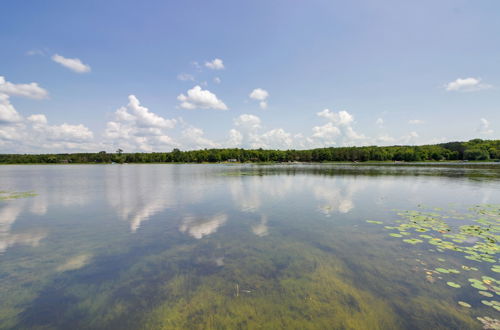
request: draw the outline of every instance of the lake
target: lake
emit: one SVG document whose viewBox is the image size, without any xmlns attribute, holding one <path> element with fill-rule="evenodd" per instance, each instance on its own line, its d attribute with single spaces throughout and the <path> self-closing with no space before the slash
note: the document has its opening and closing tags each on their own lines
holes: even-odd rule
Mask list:
<svg viewBox="0 0 500 330">
<path fill-rule="evenodd" d="M 498 241 L 500 228 L 500 165 L 496 165 L 372 166 L 343 164 L 305 165 L 130 165 L 108 165 L 0 166 L 0 329 L 430 329 L 498 329 L 500 325 Z"/>
</svg>

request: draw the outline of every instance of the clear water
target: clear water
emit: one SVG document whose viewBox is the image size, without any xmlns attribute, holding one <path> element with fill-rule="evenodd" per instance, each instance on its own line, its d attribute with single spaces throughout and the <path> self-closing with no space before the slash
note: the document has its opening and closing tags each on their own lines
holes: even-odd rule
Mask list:
<svg viewBox="0 0 500 330">
<path fill-rule="evenodd" d="M 467 278 L 500 277 L 490 268 L 498 263 L 498 255 L 494 254 L 495 263 L 465 259 L 463 254 L 447 250 L 441 252 L 426 242 L 413 245 L 388 235 L 391 231 L 383 227 L 402 224 L 400 212 L 408 210 L 461 214 L 470 214 L 473 205 L 500 205 L 500 166 L 471 167 L 311 165 L 80 165 L 42 166 L 0 166 L 0 190 L 7 192 L 33 192 L 37 195 L 0 201 L 0 328 L 15 329 L 258 329 L 480 329 L 484 326 L 476 317 L 500 318 L 497 310 L 480 302 L 486 298 L 468 284 Z M 460 269 L 460 274 L 441 274 L 432 270 L 438 267 Z M 474 221 L 473 216 L 458 220 L 460 224 Z M 470 303 L 471 309 L 457 305 L 458 301 Z M 447 281 L 458 283 L 460 288 L 449 287 Z M 478 268 L 472 271 L 463 271 L 462 266 Z M 382 221 L 384 225 L 369 223 L 365 220 Z"/>
</svg>

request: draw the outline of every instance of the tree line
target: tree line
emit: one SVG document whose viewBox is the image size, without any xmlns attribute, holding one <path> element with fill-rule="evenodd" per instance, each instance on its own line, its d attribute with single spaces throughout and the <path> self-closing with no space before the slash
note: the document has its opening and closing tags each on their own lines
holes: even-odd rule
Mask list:
<svg viewBox="0 0 500 330">
<path fill-rule="evenodd" d="M 135 153 L 126 153 L 119 149 L 114 153 L 109 153 L 102 151 L 95 153 L 36 154 L 0 154 L 0 164 L 39 163 L 45 164 L 62 163 L 197 163 L 240 162 L 308 162 L 347 161 L 351 162 L 380 161 L 402 161 L 406 162 L 423 161 L 466 160 L 478 161 L 500 160 L 500 140 L 490 140 L 475 139 L 465 142 L 451 142 L 432 145 L 412 146 L 392 146 L 336 147 L 319 148 L 306 150 L 276 150 L 231 148 L 223 149 L 209 149 L 185 151 L 174 149 L 169 152 Z"/>
</svg>

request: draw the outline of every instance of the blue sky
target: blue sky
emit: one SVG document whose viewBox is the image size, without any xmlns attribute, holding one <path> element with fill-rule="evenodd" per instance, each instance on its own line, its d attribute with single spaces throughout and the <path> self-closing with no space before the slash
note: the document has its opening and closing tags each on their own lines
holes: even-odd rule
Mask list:
<svg viewBox="0 0 500 330">
<path fill-rule="evenodd" d="M 309 148 L 322 146 L 419 144 L 476 138 L 495 139 L 500 138 L 500 2 L 493 0 L 459 1 L 268 1 L 3 1 L 0 18 L 0 152 L 114 151 L 119 147 L 127 151 L 168 151 L 173 148 L 190 149 L 217 147 Z"/>
</svg>

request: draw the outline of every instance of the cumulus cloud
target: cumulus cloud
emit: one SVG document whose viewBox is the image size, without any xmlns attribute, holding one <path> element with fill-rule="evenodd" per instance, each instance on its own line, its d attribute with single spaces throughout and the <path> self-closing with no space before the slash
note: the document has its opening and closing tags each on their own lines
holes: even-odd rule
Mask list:
<svg viewBox="0 0 500 330">
<path fill-rule="evenodd" d="M 13 105 L 10 102 L 8 95 L 4 94 L 0 94 L 0 125 L 14 123 L 19 122 L 23 119 L 22 118 L 15 109 Z"/>
<path fill-rule="evenodd" d="M 214 60 L 205 62 L 205 66 L 210 69 L 215 70 L 221 70 L 225 68 L 223 63 L 222 59 L 216 58 Z"/>
<path fill-rule="evenodd" d="M 229 137 L 227 143 L 228 147 L 240 147 L 243 141 L 243 134 L 237 130 L 235 129 L 231 129 L 229 132 Z"/>
<path fill-rule="evenodd" d="M 318 116 L 321 117 L 325 118 L 335 125 L 339 125 L 346 126 L 352 123 L 354 120 L 353 116 L 346 111 L 340 111 L 337 113 L 329 110 L 329 109 L 325 109 L 322 111 L 317 113 Z"/>
<path fill-rule="evenodd" d="M 481 79 L 477 78 L 470 77 L 468 78 L 459 78 L 454 81 L 450 82 L 445 85 L 445 89 L 448 91 L 453 91 L 470 92 L 482 90 L 491 88 L 492 86 L 488 84 L 481 83 Z"/>
<path fill-rule="evenodd" d="M 367 138 L 362 134 L 358 133 L 351 127 L 354 122 L 354 117 L 349 112 L 342 110 L 344 111 L 335 112 L 328 109 L 325 109 L 317 113 L 318 116 L 327 120 L 328 122 L 323 125 L 313 127 L 313 135 L 307 140 L 310 147 L 325 147 L 335 145 L 362 145 L 368 142 Z"/>
<path fill-rule="evenodd" d="M 494 131 L 490 128 L 490 124 L 488 120 L 484 118 L 480 118 L 480 123 L 477 129 L 477 132 L 484 135 L 489 135 L 493 134 Z"/>
<path fill-rule="evenodd" d="M 260 128 L 261 123 L 261 119 L 258 117 L 254 115 L 248 114 L 242 114 L 233 121 L 236 126 L 240 127 L 245 130 L 252 131 Z"/>
<path fill-rule="evenodd" d="M 270 148 L 277 149 L 288 149 L 292 148 L 293 144 L 293 139 L 292 135 L 281 128 L 277 128 L 268 131 L 259 136 L 253 144 L 254 147 Z"/>
<path fill-rule="evenodd" d="M 94 136 L 92 132 L 85 126 L 81 124 L 74 125 L 65 123 L 58 125 L 49 125 L 46 116 L 42 114 L 36 114 L 25 118 L 21 116 L 4 95 L 3 100 L 0 95 L 0 144 L 3 150 L 10 150 L 13 152 L 53 152 L 79 150 L 95 150 L 96 146 L 93 140 Z"/>
<path fill-rule="evenodd" d="M 294 141 L 294 136 L 281 128 L 277 128 L 262 132 L 261 119 L 255 115 L 247 114 L 243 114 L 233 120 L 234 124 L 237 128 L 229 130 L 229 145 L 234 147 L 259 148 L 286 149 L 293 147 Z"/>
<path fill-rule="evenodd" d="M 266 109 L 267 107 L 267 100 L 269 96 L 269 94 L 266 90 L 259 88 L 255 88 L 249 95 L 249 97 L 254 100 L 260 101 L 259 104 L 259 105 L 262 109 Z"/>
<path fill-rule="evenodd" d="M 139 99 L 134 95 L 129 95 L 129 104 L 125 107 L 121 107 L 115 112 L 113 120 L 108 122 L 104 134 L 104 138 L 107 144 L 112 144 L 114 149 L 118 147 L 127 150 L 153 151 L 155 147 L 174 147 L 179 145 L 167 134 L 168 130 L 173 128 L 177 125 L 177 120 L 164 118 L 152 112 L 147 108 L 141 105 Z"/>
<path fill-rule="evenodd" d="M 412 119 L 411 121 L 410 119 L 408 123 L 414 125 L 424 124 L 423 123 L 425 122 L 422 120 L 416 119 Z"/>
<path fill-rule="evenodd" d="M 91 69 L 89 65 L 82 63 L 81 59 L 75 58 L 66 58 L 60 55 L 56 54 L 52 55 L 52 60 L 57 63 L 77 73 L 86 73 L 91 71 Z"/>
<path fill-rule="evenodd" d="M 331 122 L 328 123 L 322 126 L 317 126 L 313 127 L 313 133 L 312 138 L 319 139 L 323 141 L 327 144 L 335 144 L 336 137 L 340 135 L 341 133 L 340 129 L 337 127 Z"/>
<path fill-rule="evenodd" d="M 190 149 L 216 148 L 221 146 L 217 143 L 204 137 L 204 132 L 202 129 L 194 127 L 186 127 L 182 132 L 182 141 L 183 147 L 188 147 L 186 148 Z"/>
<path fill-rule="evenodd" d="M 195 109 L 209 109 L 224 110 L 228 110 L 228 108 L 216 95 L 211 92 L 207 90 L 204 90 L 198 85 L 187 91 L 187 95 L 181 94 L 176 98 L 181 102 L 180 105 L 181 108 L 190 110 Z"/>
<path fill-rule="evenodd" d="M 48 121 L 44 114 L 30 115 L 27 120 L 31 125 L 33 132 L 41 138 L 53 142 L 70 142 L 76 143 L 89 141 L 93 139 L 93 133 L 88 128 L 81 124 L 75 125 L 64 123 L 60 125 L 48 125 Z"/>
<path fill-rule="evenodd" d="M 4 94 L 8 96 L 17 96 L 29 98 L 34 99 L 43 99 L 48 97 L 48 92 L 44 89 L 34 82 L 26 84 L 16 84 L 6 81 L 4 76 L 0 76 L 0 94 Z"/>
</svg>

